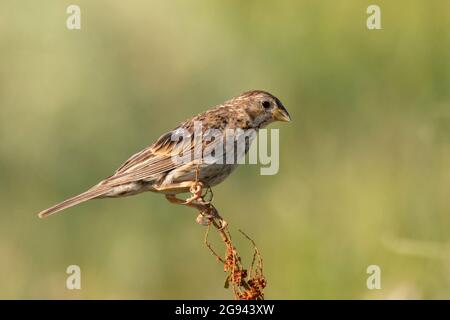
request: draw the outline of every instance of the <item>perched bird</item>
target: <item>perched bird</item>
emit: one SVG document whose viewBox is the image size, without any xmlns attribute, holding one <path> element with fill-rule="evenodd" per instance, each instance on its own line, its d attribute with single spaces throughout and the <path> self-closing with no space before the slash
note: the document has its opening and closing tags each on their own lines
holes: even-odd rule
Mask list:
<svg viewBox="0 0 450 320">
<path fill-rule="evenodd" d="M 229 130 L 252 130 L 256 131 L 275 121 L 290 121 L 290 115 L 279 99 L 267 92 L 259 90 L 253 90 L 242 94 L 187 120 L 171 131 L 163 135 L 153 144 L 132 156 L 117 169 L 113 175 L 105 179 L 85 192 L 64 201 L 40 212 L 38 216 L 42 218 L 91 199 L 134 195 L 146 191 L 151 191 L 164 194 L 169 201 L 173 203 L 186 205 L 203 210 L 202 192 L 222 182 L 236 167 L 237 163 L 205 161 L 203 157 L 188 157 L 189 153 L 195 149 L 197 144 L 203 148 L 217 145 L 222 139 L 212 138 L 207 135 L 200 135 L 200 140 L 195 139 L 195 132 L 196 124 L 200 124 L 202 133 L 212 130 L 224 134 Z M 217 153 L 216 158 L 226 157 L 226 152 L 230 152 L 230 147 L 224 147 Z M 192 197 L 186 200 L 177 198 L 176 194 L 192 192 Z M 187 138 L 180 147 L 179 138 L 182 133 Z M 178 155 L 178 161 L 174 160 L 174 155 Z M 248 151 L 247 144 L 244 152 Z"/>
</svg>

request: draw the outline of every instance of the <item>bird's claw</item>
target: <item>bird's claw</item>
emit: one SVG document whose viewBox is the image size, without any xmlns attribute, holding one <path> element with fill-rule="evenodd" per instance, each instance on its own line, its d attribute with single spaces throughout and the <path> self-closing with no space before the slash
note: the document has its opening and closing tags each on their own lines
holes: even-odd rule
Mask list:
<svg viewBox="0 0 450 320">
<path fill-rule="evenodd" d="M 218 230 L 222 230 L 227 227 L 228 223 L 220 216 L 215 208 L 211 204 L 213 197 L 213 193 L 210 187 L 205 188 L 205 185 L 196 178 L 196 182 L 190 186 L 190 192 L 192 196 L 185 200 L 183 204 L 190 204 L 196 200 L 201 206 L 201 211 L 196 218 L 196 222 L 201 225 L 206 226 L 210 225 L 213 220 L 217 219 L 219 223 L 219 227 Z M 210 199 L 205 201 L 205 199 L 208 194 L 210 194 Z"/>
<path fill-rule="evenodd" d="M 192 196 L 185 200 L 184 204 L 188 204 L 200 199 L 201 200 L 202 200 L 202 196 L 203 188 L 204 188 L 203 183 L 199 182 L 197 182 L 191 186 L 190 189 Z"/>
</svg>

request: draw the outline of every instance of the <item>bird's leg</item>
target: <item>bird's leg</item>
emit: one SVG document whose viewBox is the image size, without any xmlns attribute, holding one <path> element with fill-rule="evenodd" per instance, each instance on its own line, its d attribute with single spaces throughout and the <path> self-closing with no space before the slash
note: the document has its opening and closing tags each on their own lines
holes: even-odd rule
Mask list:
<svg viewBox="0 0 450 320">
<path fill-rule="evenodd" d="M 203 204 L 195 202 L 188 202 L 188 204 L 185 200 L 177 198 L 174 194 L 166 194 L 166 199 L 170 202 L 175 204 L 184 205 L 197 209 L 200 212 L 195 221 L 199 224 L 206 226 L 210 224 L 210 218 L 208 214 L 205 214 L 207 213 L 209 204 Z"/>
<path fill-rule="evenodd" d="M 199 181 L 199 166 L 197 166 L 195 174 L 195 182 L 191 185 L 190 190 L 190 191 L 192 195 L 190 198 L 186 199 L 185 203 L 187 204 L 191 203 L 196 200 L 202 200 L 198 202 L 203 202 L 202 196 L 204 185 L 203 183 Z"/>
<path fill-rule="evenodd" d="M 187 203 L 185 200 L 177 198 L 174 194 L 166 194 L 166 199 L 170 202 L 175 204 L 184 205 L 197 209 L 200 212 L 196 219 L 196 222 L 202 225 L 209 225 L 213 219 L 217 219 L 220 224 L 219 230 L 224 229 L 228 224 L 218 213 L 216 209 L 212 204 L 208 203 L 191 202 Z"/>
<path fill-rule="evenodd" d="M 190 187 L 190 191 L 192 195 L 192 196 L 185 200 L 185 204 L 189 204 L 196 200 L 202 200 L 202 195 L 204 187 L 204 184 L 202 183 L 203 182 L 197 181 Z"/>
<path fill-rule="evenodd" d="M 195 177 L 195 180 L 190 186 L 191 197 L 185 200 L 180 199 L 175 196 L 175 194 L 166 194 L 166 197 L 169 202 L 176 204 L 185 205 L 196 209 L 200 212 L 196 219 L 196 222 L 202 225 L 207 225 L 211 224 L 211 220 L 216 227 L 217 225 L 214 221 L 216 218 L 219 222 L 219 230 L 223 229 L 227 226 L 227 222 L 219 215 L 215 207 L 211 203 L 213 198 L 213 194 L 212 190 L 209 186 L 205 188 L 205 185 L 198 179 L 199 173 L 199 168 L 197 165 Z M 205 200 L 205 198 L 208 194 L 208 193 L 212 194 L 209 200 Z"/>
<path fill-rule="evenodd" d="M 185 205 L 196 209 L 200 211 L 204 211 L 206 209 L 206 205 L 204 204 L 199 203 L 191 201 L 192 202 L 186 202 L 186 200 L 181 199 L 177 198 L 174 194 L 166 194 L 166 199 L 170 202 L 174 204 Z"/>
<path fill-rule="evenodd" d="M 196 201 L 202 204 L 208 204 L 212 202 L 214 196 L 211 187 L 207 187 L 205 188 L 204 184 L 201 182 L 195 182 L 197 183 L 192 186 L 191 185 L 190 191 L 192 194 L 192 196 L 184 201 L 187 203 L 191 203 L 194 201 Z M 205 200 L 209 193 L 210 196 L 208 200 Z"/>
</svg>

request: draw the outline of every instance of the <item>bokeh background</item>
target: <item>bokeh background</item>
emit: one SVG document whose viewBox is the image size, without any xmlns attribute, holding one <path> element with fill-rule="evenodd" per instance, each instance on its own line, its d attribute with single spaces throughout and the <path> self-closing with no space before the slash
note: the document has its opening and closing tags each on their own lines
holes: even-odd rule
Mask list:
<svg viewBox="0 0 450 320">
<path fill-rule="evenodd" d="M 226 182 L 215 188 L 215 203 L 231 226 L 237 244 L 247 264 L 251 257 L 251 245 L 236 232 L 241 227 L 256 241 L 264 259 L 268 284 L 266 298 L 287 299 L 450 298 L 450 35 L 450 2 L 446 0 L 414 1 L 154 1 L 30 1 L 3 0 L 0 7 L 0 298 L 179 299 L 232 298 L 232 294 L 223 288 L 224 272 L 203 244 L 204 228 L 196 224 L 194 210 L 168 204 L 162 196 L 150 193 L 123 199 L 91 201 L 45 220 L 37 219 L 36 212 L 82 191 L 113 172 L 121 162 L 188 117 L 249 89 L 265 89 L 277 95 L 291 112 L 293 122 L 271 126 L 280 129 L 280 170 L 276 176 L 260 176 L 258 165 L 241 166 Z M 366 8 L 374 3 L 381 7 L 382 30 L 369 31 L 366 27 Z M 66 290 L 67 265 L 80 265 L 82 273 L 82 290 Z M 81 6 L 81 30 L 66 29 L 66 9 L 71 3 Z M 374 263 L 382 268 L 381 290 L 368 291 L 366 268 Z"/>
</svg>

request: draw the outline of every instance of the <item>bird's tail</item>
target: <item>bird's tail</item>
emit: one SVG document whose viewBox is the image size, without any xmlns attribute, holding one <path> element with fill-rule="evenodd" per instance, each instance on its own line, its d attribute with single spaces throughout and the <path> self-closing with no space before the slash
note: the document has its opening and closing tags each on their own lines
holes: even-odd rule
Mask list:
<svg viewBox="0 0 450 320">
<path fill-rule="evenodd" d="M 101 196 L 110 191 L 110 188 L 95 186 L 87 191 L 64 201 L 42 211 L 38 213 L 39 218 L 43 218 L 78 204 L 97 197 Z"/>
</svg>

